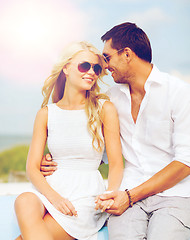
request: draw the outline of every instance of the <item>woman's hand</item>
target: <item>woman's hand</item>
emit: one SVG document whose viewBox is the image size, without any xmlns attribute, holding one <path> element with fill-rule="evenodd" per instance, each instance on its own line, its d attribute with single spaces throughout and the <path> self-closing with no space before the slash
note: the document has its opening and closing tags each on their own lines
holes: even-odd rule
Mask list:
<svg viewBox="0 0 190 240">
<path fill-rule="evenodd" d="M 64 198 L 57 193 L 55 193 L 54 196 L 53 196 L 49 199 L 50 201 L 57 210 L 66 215 L 73 216 L 73 215 L 77 217 L 77 212 L 72 204 L 68 199 Z"/>
<path fill-rule="evenodd" d="M 113 199 L 103 200 L 100 199 L 98 195 L 95 200 L 96 206 L 95 208 L 96 210 L 101 209 L 101 212 L 103 212 L 110 209 L 114 203 L 114 200 Z"/>
<path fill-rule="evenodd" d="M 129 198 L 126 192 L 124 191 L 113 191 L 109 193 L 104 192 L 106 193 L 103 194 L 98 196 L 99 200 L 100 203 L 108 200 L 113 200 L 114 202 L 110 208 L 105 210 L 107 213 L 115 215 L 121 215 L 128 207 L 129 209 Z"/>
</svg>

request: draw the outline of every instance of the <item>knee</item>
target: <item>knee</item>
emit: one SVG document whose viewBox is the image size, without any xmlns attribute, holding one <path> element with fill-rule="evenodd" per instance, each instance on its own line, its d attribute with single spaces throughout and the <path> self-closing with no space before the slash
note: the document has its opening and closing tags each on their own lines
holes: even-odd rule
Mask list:
<svg viewBox="0 0 190 240">
<path fill-rule="evenodd" d="M 14 205 L 16 214 L 22 214 L 23 211 L 26 215 L 26 210 L 30 210 L 32 208 L 30 208 L 32 204 L 31 204 L 33 201 L 34 196 L 33 195 L 35 194 L 27 192 L 25 193 L 23 193 L 18 196 L 15 201 Z"/>
</svg>

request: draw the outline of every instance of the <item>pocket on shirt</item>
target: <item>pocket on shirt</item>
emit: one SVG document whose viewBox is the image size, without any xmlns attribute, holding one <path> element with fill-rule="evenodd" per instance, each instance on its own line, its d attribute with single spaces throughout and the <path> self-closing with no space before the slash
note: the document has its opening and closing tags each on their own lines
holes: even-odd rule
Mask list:
<svg viewBox="0 0 190 240">
<path fill-rule="evenodd" d="M 151 119 L 149 119 L 148 121 L 147 119 L 146 130 L 146 134 L 145 139 L 147 143 L 152 145 L 158 148 L 166 151 L 170 149 L 172 144 L 172 127 L 170 122 L 168 121 L 155 121 Z"/>
</svg>

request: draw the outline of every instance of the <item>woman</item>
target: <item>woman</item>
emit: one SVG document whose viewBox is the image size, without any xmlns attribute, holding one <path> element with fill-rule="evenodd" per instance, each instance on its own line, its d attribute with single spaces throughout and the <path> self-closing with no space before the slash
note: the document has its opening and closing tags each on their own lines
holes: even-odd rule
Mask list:
<svg viewBox="0 0 190 240">
<path fill-rule="evenodd" d="M 66 47 L 59 61 L 54 67 L 50 76 L 45 82 L 43 89 L 44 100 L 41 108 L 37 114 L 34 125 L 33 136 L 27 160 L 27 164 L 26 168 L 28 176 L 35 188 L 29 192 L 21 194 L 15 201 L 15 209 L 21 233 L 17 239 L 44 239 L 48 240 L 77 239 L 96 239 L 98 230 L 103 226 L 108 216 L 104 211 L 95 210 L 95 197 L 105 191 L 103 180 L 98 170 L 99 165 L 101 161 L 105 142 L 109 163 L 109 169 L 108 186 L 107 191 L 115 190 L 119 188 L 122 178 L 123 166 L 119 130 L 119 123 L 117 113 L 115 108 L 106 95 L 99 93 L 99 87 L 97 82 L 105 73 L 103 66 L 104 62 L 99 52 L 92 45 L 85 42 L 74 43 Z M 48 146 L 54 160 L 58 165 L 57 170 L 50 176 L 44 177 L 40 171 L 40 165 L 47 139 Z M 113 203 L 113 199 L 102 203 L 103 210 L 110 207 Z M 50 95 L 52 95 L 52 104 L 47 105 Z"/>
</svg>

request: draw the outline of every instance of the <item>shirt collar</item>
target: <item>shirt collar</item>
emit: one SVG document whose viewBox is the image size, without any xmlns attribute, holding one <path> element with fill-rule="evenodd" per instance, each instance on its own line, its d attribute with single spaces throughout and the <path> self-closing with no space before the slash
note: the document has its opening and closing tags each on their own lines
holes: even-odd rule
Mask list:
<svg viewBox="0 0 190 240">
<path fill-rule="evenodd" d="M 120 90 L 122 92 L 129 97 L 130 97 L 130 93 L 129 86 L 128 84 L 118 84 L 118 87 Z"/>
<path fill-rule="evenodd" d="M 159 84 L 163 84 L 162 83 L 160 76 L 160 72 L 158 68 L 157 68 L 154 64 L 151 72 L 148 78 L 147 79 L 146 83 L 145 84 L 149 82 L 154 82 Z"/>
<path fill-rule="evenodd" d="M 147 90 L 152 83 L 162 84 L 162 82 L 160 76 L 160 72 L 158 68 L 157 68 L 154 64 L 150 74 L 147 79 L 146 83 L 145 84 L 145 90 Z M 120 90 L 121 91 L 128 95 L 129 93 L 129 88 L 128 84 L 118 84 L 118 87 Z"/>
</svg>

